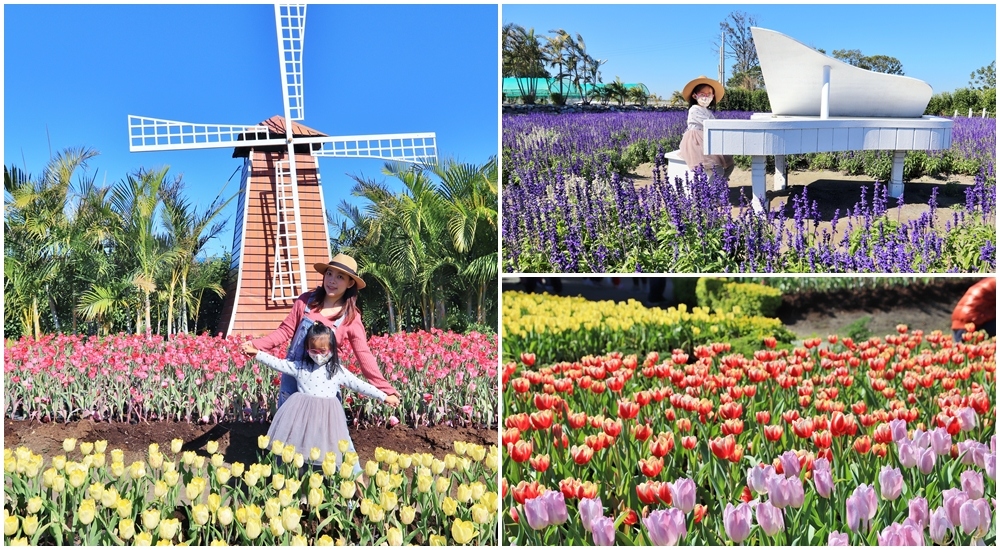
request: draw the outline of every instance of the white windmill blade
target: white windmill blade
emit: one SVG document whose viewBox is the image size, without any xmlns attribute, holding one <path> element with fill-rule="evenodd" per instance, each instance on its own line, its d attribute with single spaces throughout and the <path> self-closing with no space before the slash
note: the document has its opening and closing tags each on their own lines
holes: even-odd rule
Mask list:
<svg viewBox="0 0 1000 550">
<path fill-rule="evenodd" d="M 283 4 L 275 4 L 275 14 L 283 95 L 286 119 L 300 121 L 304 119 L 304 108 L 302 60 L 306 13 L 306 5 L 302 4 L 287 5 Z"/>
<path fill-rule="evenodd" d="M 337 157 L 375 158 L 415 163 L 432 163 L 437 159 L 436 148 L 436 135 L 433 131 L 424 133 L 411 133 L 305 138 L 296 141 L 300 143 L 321 143 L 321 148 L 313 151 L 313 156 Z"/>
<path fill-rule="evenodd" d="M 256 125 L 211 124 L 185 122 L 128 115 L 129 139 L 129 152 L 219 148 L 273 145 L 284 145 L 287 140 L 269 138 L 269 130 L 266 126 Z"/>
</svg>

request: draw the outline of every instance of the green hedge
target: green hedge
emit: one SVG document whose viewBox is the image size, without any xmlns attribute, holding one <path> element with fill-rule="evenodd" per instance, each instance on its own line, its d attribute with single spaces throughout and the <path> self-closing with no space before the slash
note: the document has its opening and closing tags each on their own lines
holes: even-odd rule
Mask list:
<svg viewBox="0 0 1000 550">
<path fill-rule="evenodd" d="M 709 308 L 713 311 L 720 313 L 728 313 L 738 307 L 741 314 L 751 316 L 773 317 L 782 303 L 782 294 L 780 290 L 767 286 L 755 283 L 726 282 L 727 279 L 702 277 L 698 280 L 696 290 L 699 306 Z"/>
</svg>

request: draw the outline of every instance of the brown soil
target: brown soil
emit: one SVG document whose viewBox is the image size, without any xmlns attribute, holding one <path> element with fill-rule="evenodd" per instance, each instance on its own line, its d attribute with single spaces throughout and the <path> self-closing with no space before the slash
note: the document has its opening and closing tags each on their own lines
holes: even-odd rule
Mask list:
<svg viewBox="0 0 1000 550">
<path fill-rule="evenodd" d="M 4 448 L 24 446 L 48 459 L 55 455 L 64 454 L 62 443 L 65 438 L 75 438 L 79 441 L 108 440 L 108 449 L 123 449 L 125 464 L 146 459 L 149 443 L 158 443 L 162 449 L 168 449 L 172 440 L 178 437 L 184 441 L 184 450 L 193 450 L 207 456 L 204 445 L 213 439 L 219 443 L 218 453 L 223 454 L 226 463 L 241 462 L 248 465 L 258 461 L 257 437 L 267 433 L 269 423 L 222 423 L 214 425 L 200 425 L 183 422 L 114 423 L 85 420 L 67 423 L 44 423 L 36 421 L 20 421 L 4 418 Z M 428 452 L 441 459 L 453 449 L 453 441 L 462 441 L 485 445 L 498 445 L 498 436 L 495 430 L 440 426 L 415 428 L 393 427 L 352 430 L 351 436 L 362 463 L 372 458 L 377 446 L 403 453 Z"/>
</svg>

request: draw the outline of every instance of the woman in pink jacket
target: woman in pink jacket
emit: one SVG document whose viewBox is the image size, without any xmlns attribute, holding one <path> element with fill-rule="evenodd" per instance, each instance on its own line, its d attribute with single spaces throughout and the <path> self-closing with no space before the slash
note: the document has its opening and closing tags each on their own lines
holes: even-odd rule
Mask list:
<svg viewBox="0 0 1000 550">
<path fill-rule="evenodd" d="M 271 350 L 290 341 L 285 358 L 290 361 L 300 360 L 305 354 L 305 333 L 312 324 L 318 322 L 334 329 L 340 357 L 344 357 L 347 345 L 352 350 L 365 379 L 374 386 L 388 395 L 385 402 L 391 406 L 399 405 L 398 392 L 385 380 L 367 343 L 367 336 L 356 304 L 358 291 L 365 287 L 365 282 L 357 273 L 357 264 L 353 258 L 344 254 L 338 254 L 330 262 L 313 264 L 316 271 L 323 274 L 323 284 L 297 298 L 290 313 L 276 329 L 266 336 L 252 340 L 243 346 L 244 352 L 249 353 L 253 350 Z M 297 389 L 297 385 L 294 377 L 282 373 L 278 407 Z"/>
</svg>

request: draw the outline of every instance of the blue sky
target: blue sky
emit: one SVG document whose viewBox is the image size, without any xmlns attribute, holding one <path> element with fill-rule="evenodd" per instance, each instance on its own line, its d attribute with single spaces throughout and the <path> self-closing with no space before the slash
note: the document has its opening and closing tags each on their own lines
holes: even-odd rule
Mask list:
<svg viewBox="0 0 1000 550">
<path fill-rule="evenodd" d="M 128 151 L 127 114 L 190 122 L 251 125 L 283 112 L 273 5 L 4 5 L 4 162 L 39 175 L 50 157 L 64 148 L 86 146 L 101 152 L 88 166 L 99 182 L 115 183 L 137 168 L 171 167 L 169 174 L 183 175 L 188 197 L 205 206 L 221 191 L 228 196 L 238 191 L 241 160 L 232 158 L 232 149 L 132 153 Z M 498 70 L 497 7 L 493 5 L 384 6 L 310 5 L 307 10 L 303 64 L 305 125 L 330 135 L 418 132 L 437 132 L 439 155 L 481 165 L 498 150 Z M 393 182 L 381 175 L 382 160 L 321 159 L 320 168 L 328 211 L 347 198 L 354 182 L 347 173 Z M 231 248 L 233 202 L 223 215 L 231 219 L 225 232 L 209 248 L 211 255 Z"/>
<path fill-rule="evenodd" d="M 687 82 L 701 75 L 718 78 L 719 24 L 732 12 L 740 11 L 756 17 L 758 26 L 781 32 L 803 43 L 830 53 L 837 49 L 858 49 L 865 55 L 886 55 L 900 59 L 905 75 L 928 82 L 936 93 L 967 86 L 970 73 L 996 60 L 996 8 L 994 4 L 970 5 L 873 5 L 715 4 L 704 3 L 695 5 L 503 5 L 502 24 L 515 23 L 542 35 L 553 36 L 549 31 L 562 28 L 572 35 L 582 34 L 589 55 L 610 61 L 602 67 L 603 81 L 612 82 L 617 75 L 626 83 L 642 82 L 654 93 L 666 99 Z M 726 75 L 731 76 L 732 61 L 726 61 Z"/>
</svg>

